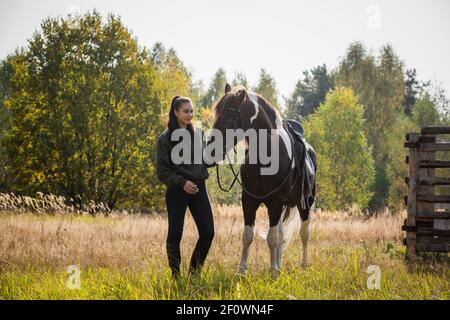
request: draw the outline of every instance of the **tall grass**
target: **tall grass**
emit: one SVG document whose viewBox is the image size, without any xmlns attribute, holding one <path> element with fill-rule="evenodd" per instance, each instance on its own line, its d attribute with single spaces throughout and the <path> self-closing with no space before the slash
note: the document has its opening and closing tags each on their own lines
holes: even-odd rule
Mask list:
<svg viewBox="0 0 450 320">
<path fill-rule="evenodd" d="M 269 251 L 263 236 L 269 227 L 266 209 L 260 208 L 257 214 L 256 236 L 250 252 L 250 270 L 244 278 L 235 274 L 240 255 L 243 224 L 241 208 L 236 206 L 216 206 L 214 210 L 216 234 L 202 274 L 195 278 L 184 277 L 178 281 L 172 281 L 167 266 L 165 243 L 167 228 L 166 215 L 134 215 L 111 211 L 94 215 L 69 212 L 63 209 L 53 210 L 51 214 L 26 210 L 0 211 L 0 298 L 7 299 L 370 299 L 449 299 L 449 265 L 446 257 L 434 256 L 425 261 L 420 260 L 406 263 L 404 259 L 405 250 L 401 242 L 405 234 L 400 229 L 406 212 L 400 212 L 394 215 L 387 211 L 373 217 L 366 217 L 349 212 L 326 212 L 318 210 L 313 215 L 311 224 L 310 265 L 305 268 L 300 267 L 301 241 L 295 236 L 284 256 L 282 273 L 276 280 L 269 276 Z M 193 248 L 198 236 L 194 221 L 188 212 L 181 246 L 184 275 Z M 80 267 L 80 289 L 70 290 L 66 284 L 71 275 L 66 272 L 69 265 Z M 371 274 L 367 272 L 370 265 L 377 265 L 381 271 L 380 289 L 368 289 L 367 282 Z"/>
</svg>

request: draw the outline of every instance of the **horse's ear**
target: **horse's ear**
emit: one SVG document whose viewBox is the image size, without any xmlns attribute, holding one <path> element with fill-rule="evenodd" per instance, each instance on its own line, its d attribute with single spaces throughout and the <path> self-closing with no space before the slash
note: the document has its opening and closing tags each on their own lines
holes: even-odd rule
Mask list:
<svg viewBox="0 0 450 320">
<path fill-rule="evenodd" d="M 225 94 L 226 94 L 231 91 L 231 86 L 227 83 L 226 82 L 225 89 Z"/>
</svg>

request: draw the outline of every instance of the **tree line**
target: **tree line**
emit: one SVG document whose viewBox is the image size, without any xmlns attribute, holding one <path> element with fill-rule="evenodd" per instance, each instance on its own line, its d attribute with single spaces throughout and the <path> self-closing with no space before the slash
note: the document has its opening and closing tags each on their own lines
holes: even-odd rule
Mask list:
<svg viewBox="0 0 450 320">
<path fill-rule="evenodd" d="M 280 99 L 275 80 L 267 70 L 261 69 L 257 83 L 251 86 L 242 72 L 229 79 L 222 67 L 217 70 L 206 89 L 201 81 L 195 80 L 174 49 L 166 49 L 162 43 L 155 43 L 152 48 L 141 47 L 117 15 L 109 15 L 105 20 L 96 10 L 82 15 L 44 19 L 26 45 L 0 61 L 0 191 L 33 196 L 37 192 L 63 195 L 76 206 L 86 201 L 104 202 L 112 208 L 137 209 L 147 211 L 164 211 L 164 189 L 155 176 L 155 142 L 167 124 L 170 99 L 175 94 L 190 96 L 195 106 L 195 121 L 207 130 L 213 123 L 213 106 L 222 95 L 226 83 L 243 86 L 262 95 L 285 117 L 300 120 L 305 127 L 307 138 L 315 148 L 319 158 L 318 197 L 317 205 L 326 209 L 346 208 L 355 204 L 362 208 L 400 207 L 405 190 L 403 179 L 405 173 L 403 140 L 405 133 L 424 125 L 449 124 L 449 109 L 446 94 L 439 86 L 418 80 L 416 70 L 406 68 L 390 45 L 384 46 L 377 57 L 368 52 L 362 43 L 351 43 L 337 68 L 331 70 L 324 64 L 303 72 L 291 95 Z M 240 190 L 235 188 L 229 193 L 223 193 L 217 187 L 215 170 L 210 170 L 209 189 L 213 202 L 239 204 Z M 221 176 L 224 186 L 232 182 L 231 171 L 220 165 Z"/>
</svg>

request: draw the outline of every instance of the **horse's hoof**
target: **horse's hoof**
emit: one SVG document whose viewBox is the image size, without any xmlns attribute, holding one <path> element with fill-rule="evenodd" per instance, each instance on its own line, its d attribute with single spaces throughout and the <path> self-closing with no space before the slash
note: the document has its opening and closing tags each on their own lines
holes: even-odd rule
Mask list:
<svg viewBox="0 0 450 320">
<path fill-rule="evenodd" d="M 248 268 L 243 266 L 239 266 L 237 272 L 238 275 L 244 276 L 246 273 Z"/>
<path fill-rule="evenodd" d="M 272 269 L 271 272 L 271 277 L 274 279 L 278 278 L 278 277 L 280 274 L 280 270 L 278 269 Z"/>
<path fill-rule="evenodd" d="M 305 268 L 309 266 L 309 262 L 308 259 L 304 259 L 303 261 L 302 259 L 301 266 L 301 267 Z"/>
</svg>

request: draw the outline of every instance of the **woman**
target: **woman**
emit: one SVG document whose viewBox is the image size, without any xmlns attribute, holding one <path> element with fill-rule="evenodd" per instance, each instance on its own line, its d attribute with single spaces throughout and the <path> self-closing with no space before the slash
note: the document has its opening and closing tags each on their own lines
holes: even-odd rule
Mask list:
<svg viewBox="0 0 450 320">
<path fill-rule="evenodd" d="M 171 138 L 174 130 L 187 130 L 191 138 L 191 155 L 194 155 L 194 135 L 199 134 L 203 145 L 203 132 L 198 128 L 194 128 L 192 123 L 193 113 L 192 101 L 186 97 L 175 96 L 172 100 L 170 108 L 168 127 L 159 137 L 157 151 L 157 173 L 159 180 L 167 186 L 165 198 L 167 208 L 169 225 L 166 246 L 169 264 L 174 278 L 180 276 L 180 265 L 181 261 L 180 248 L 186 209 L 189 208 L 198 229 L 199 237 L 193 252 L 190 263 L 189 271 L 192 275 L 198 273 L 203 265 L 211 245 L 214 235 L 214 224 L 211 206 L 205 184 L 208 175 L 207 166 L 202 162 L 196 165 L 193 160 L 189 163 L 175 164 L 180 162 L 172 159 L 171 154 L 172 148 L 178 143 L 187 143 L 187 141 L 174 142 Z"/>
</svg>

